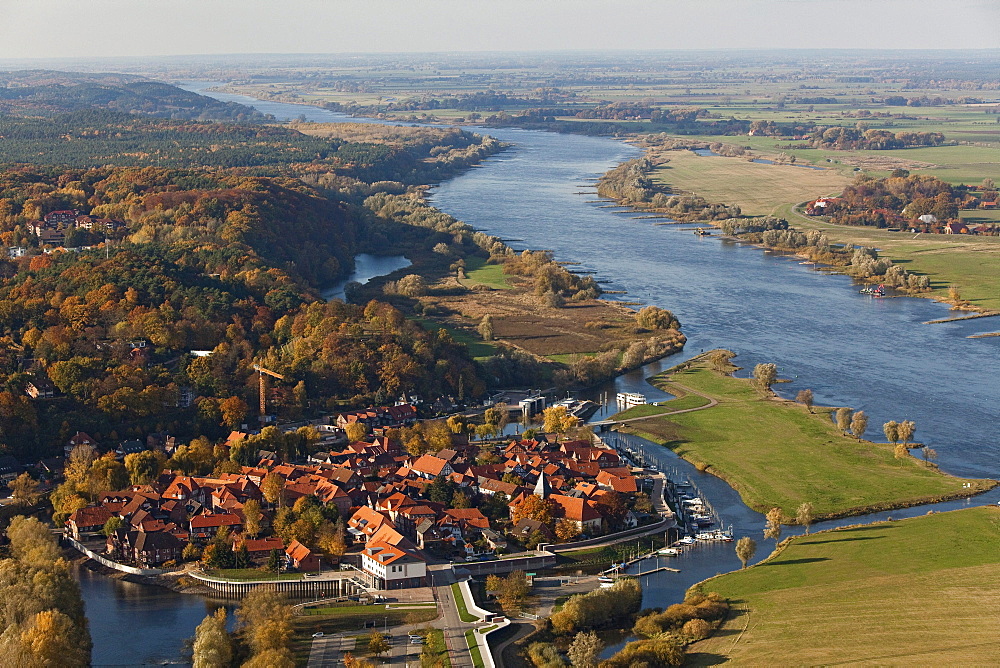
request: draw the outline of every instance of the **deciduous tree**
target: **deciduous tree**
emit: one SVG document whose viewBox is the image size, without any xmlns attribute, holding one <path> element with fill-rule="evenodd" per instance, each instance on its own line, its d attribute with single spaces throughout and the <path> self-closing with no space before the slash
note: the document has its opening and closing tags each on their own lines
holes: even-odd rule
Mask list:
<svg viewBox="0 0 1000 668">
<path fill-rule="evenodd" d="M 853 409 L 846 407 L 837 408 L 835 415 L 837 427 L 843 432 L 846 433 L 850 430 L 851 420 L 852 422 Z"/>
<path fill-rule="evenodd" d="M 21 506 L 33 506 L 38 503 L 40 496 L 38 489 L 39 483 L 30 476 L 27 472 L 23 472 L 16 478 L 8 484 L 13 499 L 15 504 Z"/>
<path fill-rule="evenodd" d="M 533 495 L 528 495 L 519 503 L 515 506 L 512 519 L 515 523 L 523 519 L 531 519 L 551 527 L 553 520 L 553 503 L 549 500 Z"/>
<path fill-rule="evenodd" d="M 780 508 L 774 506 L 766 515 L 766 522 L 764 530 L 764 537 L 774 539 L 776 543 L 780 538 L 782 533 L 782 528 L 783 514 Z"/>
<path fill-rule="evenodd" d="M 899 440 L 899 424 L 895 421 L 890 421 L 883 424 L 883 431 L 887 440 L 891 443 L 896 444 Z"/>
<path fill-rule="evenodd" d="M 737 542 L 735 547 L 737 556 L 742 561 L 742 568 L 746 568 L 749 561 L 752 559 L 756 552 L 756 541 L 749 537 L 741 537 Z"/>
<path fill-rule="evenodd" d="M 368 649 L 370 653 L 378 657 L 391 649 L 391 645 L 382 633 L 374 631 L 369 635 L 368 644 Z"/>
<path fill-rule="evenodd" d="M 361 422 L 354 422 L 345 425 L 344 430 L 349 442 L 357 442 L 363 440 L 368 433 L 368 428 L 366 424 Z"/>
<path fill-rule="evenodd" d="M 810 527 L 814 520 L 813 509 L 813 505 L 808 502 L 803 502 L 797 509 L 796 519 L 799 524 L 805 527 L 805 533 L 809 534 Z"/>
<path fill-rule="evenodd" d="M 904 446 L 913 438 L 915 431 L 915 423 L 909 420 L 905 420 L 899 424 L 898 431 L 899 439 Z"/>
<path fill-rule="evenodd" d="M 494 338 L 494 329 L 492 316 L 489 314 L 484 315 L 477 328 L 481 338 L 485 341 L 492 341 Z"/>
<path fill-rule="evenodd" d="M 604 647 L 604 643 L 601 641 L 596 632 L 578 632 L 567 651 L 567 654 L 574 668 L 595 668 L 599 660 L 601 651 Z"/>
<path fill-rule="evenodd" d="M 771 387 L 777 379 L 777 368 L 775 364 L 771 363 L 760 363 L 754 366 L 753 372 L 754 380 L 759 388 L 766 392 L 770 391 Z"/>
<path fill-rule="evenodd" d="M 139 452 L 126 455 L 124 460 L 125 466 L 129 474 L 131 484 L 136 485 L 141 485 L 146 484 L 153 480 L 158 474 L 159 462 L 156 456 L 152 451 L 146 450 Z"/>
<path fill-rule="evenodd" d="M 868 422 L 868 418 L 864 411 L 857 411 L 852 417 L 850 427 L 852 432 L 859 441 L 860 441 L 867 428 Z"/>
<path fill-rule="evenodd" d="M 263 515 L 261 510 L 260 503 L 255 499 L 250 498 L 243 505 L 244 525 L 244 530 L 251 538 L 255 538 L 261 532 L 261 520 Z"/>
<path fill-rule="evenodd" d="M 814 402 L 813 391 L 810 389 L 804 389 L 797 392 L 796 401 L 804 405 L 809 411 L 811 414 L 813 411 L 813 400 Z"/>
<path fill-rule="evenodd" d="M 266 500 L 272 505 L 281 504 L 284 496 L 283 492 L 285 481 L 283 477 L 273 472 L 269 472 L 261 481 L 261 492 Z"/>
<path fill-rule="evenodd" d="M 232 640 L 226 629 L 226 609 L 220 607 L 212 614 L 207 615 L 196 629 L 193 647 L 193 668 L 228 668 L 232 659 Z"/>
</svg>

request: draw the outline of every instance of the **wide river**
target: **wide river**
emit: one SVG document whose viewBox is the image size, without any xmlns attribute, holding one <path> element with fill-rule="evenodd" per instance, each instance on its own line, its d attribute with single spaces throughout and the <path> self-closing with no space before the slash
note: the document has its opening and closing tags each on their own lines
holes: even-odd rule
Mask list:
<svg viewBox="0 0 1000 668">
<path fill-rule="evenodd" d="M 930 326 L 922 322 L 951 315 L 946 307 L 926 299 L 906 298 L 874 300 L 860 294 L 849 278 L 821 273 L 797 261 L 737 243 L 691 234 L 689 225 L 661 226 L 594 203 L 592 180 L 616 164 L 641 154 L 636 148 L 615 140 L 512 129 L 483 130 L 515 147 L 432 189 L 433 204 L 475 227 L 509 240 L 514 248 L 552 249 L 558 260 L 580 262 L 579 269 L 593 271 L 606 288 L 629 291 L 624 299 L 662 306 L 676 313 L 689 340 L 685 353 L 620 378 L 608 390 L 623 389 L 644 392 L 652 399 L 662 397 L 642 379 L 701 350 L 724 346 L 739 353 L 736 362 L 747 369 L 759 362 L 776 362 L 780 376 L 793 382 L 777 386 L 783 396 L 794 396 L 799 389 L 812 388 L 817 404 L 854 407 L 870 415 L 868 437 L 878 441 L 884 421 L 910 419 L 917 423 L 917 440 L 936 448 L 942 469 L 959 476 L 1000 477 L 1000 379 L 1000 338 L 968 339 L 968 335 L 998 329 L 998 321 L 991 318 Z M 730 545 L 695 550 L 681 558 L 684 577 L 658 578 L 648 584 L 646 606 L 670 604 L 685 587 L 703 577 L 739 567 Z M 107 587 L 97 599 L 94 586 L 83 588 L 95 639 L 94 663 L 124 664 L 164 658 L 160 652 L 143 658 L 103 640 L 112 635 L 106 624 L 122 624 L 122 616 L 106 614 L 114 602 Z M 671 459 L 670 464 L 696 479 L 727 524 L 733 523 L 737 535 L 759 535 L 760 516 L 748 510 L 726 485 Z M 205 92 L 220 99 L 247 103 L 282 120 L 304 117 L 315 122 L 364 121 L 317 108 Z M 192 634 L 205 603 L 195 614 L 177 614 L 159 628 L 143 625 L 141 633 L 179 640 Z M 201 92 L 211 84 L 186 84 L 185 88 Z M 141 629 L 117 626 L 117 633 L 132 634 Z M 177 604 L 171 597 L 164 607 Z"/>
</svg>

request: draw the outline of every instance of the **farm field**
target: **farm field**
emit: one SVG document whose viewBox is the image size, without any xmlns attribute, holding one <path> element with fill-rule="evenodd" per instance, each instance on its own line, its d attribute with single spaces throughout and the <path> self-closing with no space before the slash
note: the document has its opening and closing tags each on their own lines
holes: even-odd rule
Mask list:
<svg viewBox="0 0 1000 668">
<path fill-rule="evenodd" d="M 677 150 L 664 153 L 670 162 L 655 169 L 652 177 L 655 182 L 667 185 L 676 190 L 692 192 L 711 202 L 740 205 L 744 215 L 771 215 L 781 206 L 789 202 L 799 202 L 837 193 L 851 181 L 834 168 L 821 170 L 787 165 L 776 165 L 750 162 L 745 159 L 714 156 L 701 156 L 691 151 Z"/>
<path fill-rule="evenodd" d="M 667 446 L 686 459 L 725 479 L 751 508 L 763 512 L 779 506 L 788 517 L 794 517 L 796 508 L 803 502 L 812 503 L 817 516 L 847 516 L 877 509 L 917 504 L 948 495 L 961 495 L 967 480 L 941 474 L 915 458 L 895 459 L 891 445 L 858 440 L 841 434 L 829 417 L 831 409 L 817 407 L 812 415 L 802 405 L 763 397 L 749 382 L 710 370 L 703 360 L 685 369 L 651 379 L 656 386 L 669 379 L 720 401 L 713 408 L 635 422 L 626 430 Z M 992 481 L 972 481 L 977 488 L 992 487 Z M 669 381 L 662 388 L 671 393 Z"/>
<path fill-rule="evenodd" d="M 736 611 L 713 637 L 693 646 L 689 655 L 690 665 L 714 665 L 725 660 L 740 665 L 809 665 L 832 664 L 893 665 L 980 665 L 994 662 L 1000 646 L 993 622 L 1000 614 L 1000 509 L 990 506 L 935 514 L 899 521 L 819 533 L 797 538 L 776 558 L 742 571 L 722 575 L 697 586 L 705 591 L 715 591 L 728 598 Z"/>
</svg>

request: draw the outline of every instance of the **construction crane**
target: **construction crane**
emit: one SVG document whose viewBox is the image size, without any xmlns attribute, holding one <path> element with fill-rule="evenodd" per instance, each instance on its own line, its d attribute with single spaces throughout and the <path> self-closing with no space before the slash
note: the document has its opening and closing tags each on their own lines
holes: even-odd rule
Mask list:
<svg viewBox="0 0 1000 668">
<path fill-rule="evenodd" d="M 278 379 L 285 380 L 284 376 L 254 363 L 252 366 L 253 370 L 257 372 L 259 377 L 259 403 L 260 415 L 262 420 L 266 414 L 266 394 L 267 386 L 265 374 Z"/>
</svg>

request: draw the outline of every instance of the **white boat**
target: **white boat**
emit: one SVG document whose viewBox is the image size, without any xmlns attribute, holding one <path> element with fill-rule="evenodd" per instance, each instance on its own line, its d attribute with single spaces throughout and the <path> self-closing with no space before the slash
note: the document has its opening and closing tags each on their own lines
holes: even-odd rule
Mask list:
<svg viewBox="0 0 1000 668">
<path fill-rule="evenodd" d="M 682 499 L 682 503 L 686 505 L 697 506 L 704 506 L 703 502 L 700 498 L 697 497 L 689 499 Z"/>
<path fill-rule="evenodd" d="M 734 537 L 729 533 L 719 530 L 714 532 L 716 538 L 714 539 L 729 542 L 734 541 Z"/>
<path fill-rule="evenodd" d="M 695 539 L 702 541 L 712 541 L 716 540 L 716 536 L 715 532 L 703 532 L 696 534 Z"/>
<path fill-rule="evenodd" d="M 675 545 L 691 545 L 695 543 L 695 539 L 689 536 L 685 536 L 676 541 Z"/>
<path fill-rule="evenodd" d="M 636 406 L 644 405 L 648 402 L 644 394 L 623 392 L 616 395 L 616 402 L 619 407 L 628 408 Z"/>
<path fill-rule="evenodd" d="M 681 554 L 681 550 L 677 548 L 671 547 L 666 547 L 661 549 L 657 553 L 658 555 L 669 556 L 677 556 Z"/>
</svg>

